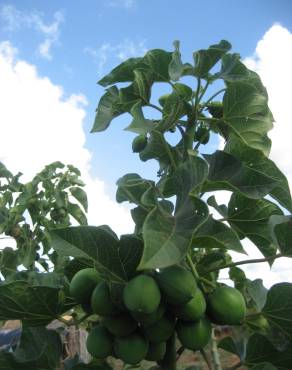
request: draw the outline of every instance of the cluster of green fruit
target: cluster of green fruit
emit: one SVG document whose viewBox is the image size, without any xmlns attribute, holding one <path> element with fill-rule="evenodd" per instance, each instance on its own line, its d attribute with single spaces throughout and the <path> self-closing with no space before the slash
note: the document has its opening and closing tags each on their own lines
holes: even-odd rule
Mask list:
<svg viewBox="0 0 292 370">
<path fill-rule="evenodd" d="M 92 356 L 99 359 L 103 359 L 110 355 L 122 359 L 125 363 L 132 364 L 138 363 L 143 359 L 151 361 L 161 361 L 166 353 L 166 342 L 175 332 L 183 347 L 193 350 L 199 350 L 206 346 L 211 336 L 211 322 L 223 325 L 239 325 L 245 316 L 246 308 L 244 298 L 237 289 L 226 286 L 220 286 L 206 297 L 197 285 L 196 281 L 191 272 L 183 267 L 175 265 L 150 274 L 141 274 L 136 276 L 125 285 L 122 294 L 122 306 L 113 303 L 107 282 L 101 280 L 96 270 L 88 268 L 79 271 L 73 278 L 70 285 L 71 295 L 86 308 L 89 303 L 92 311 L 100 316 L 100 322 L 90 332 L 87 339 L 87 349 Z"/>
</svg>

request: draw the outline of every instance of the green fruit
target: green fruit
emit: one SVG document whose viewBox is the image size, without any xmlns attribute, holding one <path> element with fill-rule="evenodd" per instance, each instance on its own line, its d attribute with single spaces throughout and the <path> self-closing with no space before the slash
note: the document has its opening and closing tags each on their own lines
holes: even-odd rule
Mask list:
<svg viewBox="0 0 292 370">
<path fill-rule="evenodd" d="M 191 272 L 180 266 L 176 265 L 161 270 L 156 276 L 157 281 L 164 298 L 169 304 L 176 305 L 180 305 L 188 302 L 194 296 L 197 289 L 197 285 L 195 280 Z"/>
<path fill-rule="evenodd" d="M 222 325 L 239 325 L 245 317 L 246 311 L 246 307 L 244 298 L 239 290 L 231 287 L 225 286 L 221 286 L 209 295 L 208 300 L 208 313 L 212 319 L 214 323 Z"/>
<path fill-rule="evenodd" d="M 149 348 L 146 356 L 145 359 L 149 361 L 158 361 L 162 360 L 166 352 L 166 342 L 154 343 L 149 342 Z"/>
<path fill-rule="evenodd" d="M 162 107 L 164 106 L 168 98 L 171 94 L 165 94 L 163 95 L 158 99 L 159 103 Z"/>
<path fill-rule="evenodd" d="M 91 299 L 91 303 L 92 311 L 97 314 L 105 316 L 110 315 L 114 315 L 120 312 L 120 309 L 115 306 L 112 302 L 110 297 L 110 293 L 108 285 L 106 282 L 100 282 L 95 288 L 92 294 Z"/>
<path fill-rule="evenodd" d="M 151 325 L 147 325 L 147 326 L 143 328 L 144 334 L 147 339 L 151 342 L 157 343 L 165 341 L 172 335 L 174 330 L 175 324 L 175 319 L 169 316 L 164 315 L 158 322 L 157 322 Z"/>
<path fill-rule="evenodd" d="M 165 309 L 164 305 L 160 303 L 160 304 L 157 309 L 153 312 L 149 314 L 147 314 L 139 312 L 131 312 L 131 314 L 134 318 L 137 321 L 145 326 L 153 324 L 160 320 L 160 319 L 163 315 L 165 311 Z"/>
<path fill-rule="evenodd" d="M 138 153 L 142 151 L 147 145 L 147 141 L 148 143 L 147 137 L 144 135 L 140 135 L 135 138 L 134 139 L 132 143 L 132 148 L 133 152 Z"/>
<path fill-rule="evenodd" d="M 203 294 L 201 290 L 199 289 L 198 288 L 193 298 L 188 302 L 184 305 L 180 306 L 176 306 L 172 308 L 172 312 L 180 319 L 184 321 L 196 321 L 200 319 L 204 314 L 206 310 L 206 302 Z"/>
<path fill-rule="evenodd" d="M 107 329 L 100 325 L 98 325 L 93 328 L 90 332 L 87 338 L 86 343 L 86 347 L 88 352 L 94 357 L 98 359 L 103 359 L 112 354 L 113 342 L 113 337 L 107 330 Z"/>
<path fill-rule="evenodd" d="M 211 336 L 212 330 L 210 322 L 205 318 L 203 318 L 198 321 L 190 322 L 178 321 L 176 328 L 178 337 L 182 345 L 186 348 L 192 350 L 197 350 L 201 349 L 207 345 L 209 341 Z"/>
<path fill-rule="evenodd" d="M 84 268 L 86 269 L 79 270 L 73 277 L 70 283 L 70 294 L 77 302 L 83 304 L 90 303 L 91 296 L 93 291 L 95 287 L 101 280 L 99 276 L 97 271 L 93 268 Z"/>
<path fill-rule="evenodd" d="M 143 274 L 137 276 L 127 283 L 124 289 L 123 296 L 123 300 L 126 307 L 131 311 L 144 313 L 149 314 L 155 311 L 158 307 L 161 298 L 160 291 L 156 282 L 152 277 Z"/>
<path fill-rule="evenodd" d="M 137 322 L 129 315 L 125 313 L 121 313 L 121 314 L 114 316 L 109 316 L 103 317 L 102 322 L 102 323 L 109 331 L 111 333 L 116 336 L 120 337 L 129 335 L 130 334 L 136 330 L 137 326 Z"/>
<path fill-rule="evenodd" d="M 210 134 L 209 129 L 203 126 L 200 126 L 196 129 L 194 137 L 194 141 L 197 141 L 204 145 L 207 144 L 210 138 Z"/>
<path fill-rule="evenodd" d="M 138 363 L 144 359 L 148 351 L 149 343 L 141 334 L 136 332 L 131 334 L 128 336 L 121 338 L 116 338 L 114 344 L 114 351 L 117 357 L 121 359 L 128 364 L 133 364 L 133 365 Z"/>
</svg>

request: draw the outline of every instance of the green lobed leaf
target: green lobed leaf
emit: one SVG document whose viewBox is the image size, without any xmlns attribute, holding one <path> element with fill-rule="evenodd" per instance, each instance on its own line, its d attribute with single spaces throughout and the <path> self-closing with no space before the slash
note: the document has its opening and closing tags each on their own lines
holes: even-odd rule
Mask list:
<svg viewBox="0 0 292 370">
<path fill-rule="evenodd" d="M 69 214 L 81 225 L 87 225 L 87 218 L 78 205 L 70 202 L 68 202 L 67 209 Z"/>
<path fill-rule="evenodd" d="M 0 271 L 4 278 L 16 272 L 17 267 L 19 264 L 17 251 L 12 248 L 8 247 L 5 247 L 4 249 L 0 251 Z"/>
<path fill-rule="evenodd" d="M 108 88 L 105 94 L 101 98 L 97 107 L 95 119 L 91 132 L 98 132 L 106 130 L 109 126 L 113 118 L 114 118 L 125 112 L 122 109 L 118 108 L 117 104 L 119 101 L 119 89 L 115 86 L 111 86 L 113 87 Z"/>
<path fill-rule="evenodd" d="M 284 207 L 290 211 L 292 211 L 292 201 L 288 182 L 285 176 L 279 169 L 273 161 L 265 156 L 262 151 L 252 148 L 245 144 L 241 139 L 234 139 L 231 141 L 227 141 L 224 151 L 226 151 L 234 156 L 241 161 L 247 166 L 264 174 L 272 177 L 278 180 L 278 184 L 268 193 Z"/>
<path fill-rule="evenodd" d="M 238 231 L 253 242 L 265 257 L 269 257 L 276 254 L 277 247 L 272 238 L 268 222 L 271 215 L 281 215 L 283 214 L 280 208 L 275 204 L 265 199 L 260 199 L 256 200 L 252 199 L 248 199 L 238 194 L 233 194 L 230 199 L 228 206 L 228 222 L 235 231 Z"/>
<path fill-rule="evenodd" d="M 278 247 L 280 251 L 283 256 L 292 257 L 292 216 L 284 216 L 272 215 L 269 220 L 269 224 L 273 240 Z"/>
<path fill-rule="evenodd" d="M 145 119 L 142 109 L 142 105 L 140 101 L 139 101 L 135 104 L 134 104 L 131 110 L 131 114 L 133 117 L 133 119 L 129 126 L 126 127 L 125 130 L 140 134 L 146 134 L 150 132 L 154 129 L 155 126 L 153 121 L 151 120 Z"/>
<path fill-rule="evenodd" d="M 267 156 L 269 155 L 271 144 L 271 140 L 268 138 L 267 133 L 273 126 L 273 118 L 267 104 L 268 100 L 266 94 L 259 90 L 258 86 L 254 83 L 254 79 L 246 81 L 237 81 L 229 84 L 223 98 L 224 114 L 224 120 L 228 125 L 233 134 L 229 135 L 229 140 L 232 141 L 234 137 L 238 137 L 247 145 L 251 147 L 262 151 Z"/>
<path fill-rule="evenodd" d="M 48 324 L 50 322 L 68 309 L 65 305 L 65 300 L 59 287 L 55 288 L 50 286 L 38 285 L 32 285 L 26 281 L 13 281 L 15 282 L 4 283 L 0 284 L 0 299 L 1 303 L 0 310 L 0 320 L 22 320 L 27 326 L 39 326 Z"/>
<path fill-rule="evenodd" d="M 247 280 L 246 283 L 246 288 L 249 295 L 255 303 L 257 307 L 258 311 L 261 311 L 264 306 L 266 302 L 268 290 L 264 287 L 262 279 L 257 279 L 253 281 Z"/>
<path fill-rule="evenodd" d="M 143 59 L 143 62 L 150 68 L 151 72 L 153 72 L 154 81 L 161 82 L 169 81 L 170 79 L 168 71 L 169 65 L 172 59 L 172 52 L 166 52 L 165 50 L 159 49 L 154 49 L 147 52 Z"/>
<path fill-rule="evenodd" d="M 273 285 L 270 289 L 267 294 L 267 299 L 264 307 L 262 312 L 272 327 L 281 331 L 291 342 L 292 336 L 292 314 L 291 316 L 292 308 L 292 284 L 283 282 Z M 291 363 L 292 361 L 292 352 L 291 354 Z"/>
<path fill-rule="evenodd" d="M 277 351 L 275 347 L 271 344 L 265 336 L 258 334 L 254 334 L 249 339 L 247 348 L 246 357 L 244 363 L 246 366 L 251 367 L 264 362 L 268 362 L 275 366 L 277 370 L 290 370 L 292 361 L 292 346 L 290 342 L 289 346 L 282 352 Z"/>
<path fill-rule="evenodd" d="M 204 156 L 209 164 L 209 173 L 208 178 L 203 187 L 203 191 L 226 190 L 240 192 L 247 197 L 256 199 L 261 198 L 267 194 L 278 185 L 278 180 L 248 166 L 236 158 L 232 155 L 222 151 L 217 150 L 214 154 L 205 154 Z"/>
<path fill-rule="evenodd" d="M 145 68 L 145 64 L 142 62 L 143 58 L 130 58 L 120 64 L 116 67 L 108 74 L 98 81 L 98 83 L 102 86 L 106 87 L 106 86 L 120 82 L 131 82 L 134 80 L 135 76 L 135 70 L 139 68 Z"/>
<path fill-rule="evenodd" d="M 128 235 L 122 235 L 120 239 L 119 246 L 119 255 L 121 262 L 124 267 L 125 272 L 128 280 L 134 277 L 137 273 L 137 267 L 141 259 L 143 251 L 143 243 L 142 239 L 134 235 L 130 234 Z"/>
<path fill-rule="evenodd" d="M 167 212 L 159 206 L 156 206 L 147 216 L 143 225 L 144 252 L 138 268 L 140 270 L 166 267 L 180 262 L 186 254 L 190 246 L 192 236 L 195 230 L 208 216 L 208 209 L 205 203 L 198 198 L 192 197 L 179 207 L 174 216 Z"/>
<path fill-rule="evenodd" d="M 235 251 L 241 253 L 245 253 L 245 252 L 235 231 L 234 231 L 229 227 L 222 222 L 216 220 L 210 215 L 206 221 L 199 227 L 197 229 L 193 236 L 192 241 L 192 246 L 196 248 L 221 248 Z"/>
<path fill-rule="evenodd" d="M 226 205 L 222 204 L 223 205 L 218 205 L 218 204 L 214 195 L 211 195 L 207 200 L 207 204 L 214 208 L 224 219 L 226 217 L 228 213 L 228 209 Z"/>
<path fill-rule="evenodd" d="M 232 54 L 225 54 L 222 58 L 221 69 L 219 73 L 215 74 L 215 77 L 218 78 L 224 79 L 226 81 L 231 82 L 240 80 L 244 80 L 250 77 L 250 74 L 248 69 L 240 60 L 240 55 L 236 53 Z"/>
<path fill-rule="evenodd" d="M 231 44 L 225 40 L 221 40 L 218 44 L 212 45 L 207 49 L 203 49 L 198 51 L 194 53 L 194 59 L 195 63 L 194 74 L 195 76 L 203 78 L 207 77 L 208 73 L 211 69 L 223 56 L 227 52 L 231 49 Z"/>
<path fill-rule="evenodd" d="M 182 75 L 183 74 L 184 66 L 181 60 L 181 55 L 179 49 L 180 44 L 179 41 L 174 41 L 174 46 L 175 50 L 172 54 L 172 58 L 169 64 L 168 68 L 168 72 L 171 80 L 176 81 L 178 81 Z"/>
<path fill-rule="evenodd" d="M 88 201 L 86 192 L 81 188 L 79 187 L 73 187 L 69 189 L 72 195 L 83 207 L 86 213 L 88 210 Z"/>
</svg>

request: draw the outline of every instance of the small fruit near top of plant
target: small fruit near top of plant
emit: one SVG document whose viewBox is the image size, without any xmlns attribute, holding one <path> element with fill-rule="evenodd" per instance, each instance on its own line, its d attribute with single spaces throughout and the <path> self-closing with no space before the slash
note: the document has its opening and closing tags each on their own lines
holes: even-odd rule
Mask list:
<svg viewBox="0 0 292 370">
<path fill-rule="evenodd" d="M 208 128 L 202 125 L 201 125 L 199 126 L 198 126 L 195 132 L 194 138 L 194 142 L 195 141 L 199 142 L 204 145 L 208 143 L 210 138 L 210 133 Z"/>
<path fill-rule="evenodd" d="M 138 153 L 145 149 L 145 148 L 147 145 L 148 140 L 146 135 L 140 135 L 136 137 L 135 137 L 132 143 L 132 149 L 134 153 Z"/>
<path fill-rule="evenodd" d="M 190 299 L 194 296 L 197 289 L 197 285 L 196 281 L 194 277 L 190 271 L 178 265 L 174 265 L 163 269 L 156 275 L 156 279 L 165 301 L 173 305 L 179 305 L 187 303 Z"/>
<path fill-rule="evenodd" d="M 93 268 L 84 268 L 86 269 L 79 270 L 73 277 L 70 283 L 70 293 L 73 298 L 79 303 L 84 304 L 90 303 L 92 293 L 97 284 L 101 281 L 100 277 L 97 271 Z"/>
<path fill-rule="evenodd" d="M 240 325 L 245 316 L 246 312 L 246 306 L 244 298 L 239 290 L 228 286 L 222 286 L 215 289 L 208 297 L 208 313 L 211 318 L 213 322 L 222 325 Z"/>
<path fill-rule="evenodd" d="M 142 274 L 135 277 L 127 283 L 124 289 L 123 294 L 123 300 L 125 305 L 130 311 L 143 313 L 148 314 L 152 313 L 157 309 L 160 302 L 161 296 L 159 288 L 156 282 L 152 277 Z"/>
</svg>

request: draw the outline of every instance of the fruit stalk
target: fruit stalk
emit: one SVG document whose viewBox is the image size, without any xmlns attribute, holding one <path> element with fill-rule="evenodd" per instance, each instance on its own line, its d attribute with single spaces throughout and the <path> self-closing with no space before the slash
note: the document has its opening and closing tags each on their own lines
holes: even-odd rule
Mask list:
<svg viewBox="0 0 292 370">
<path fill-rule="evenodd" d="M 161 370 L 175 370 L 177 369 L 176 364 L 176 356 L 175 339 L 175 335 L 173 334 L 167 342 L 166 353 L 163 359 L 164 360 L 159 361 L 158 364 L 159 365 Z"/>
</svg>

